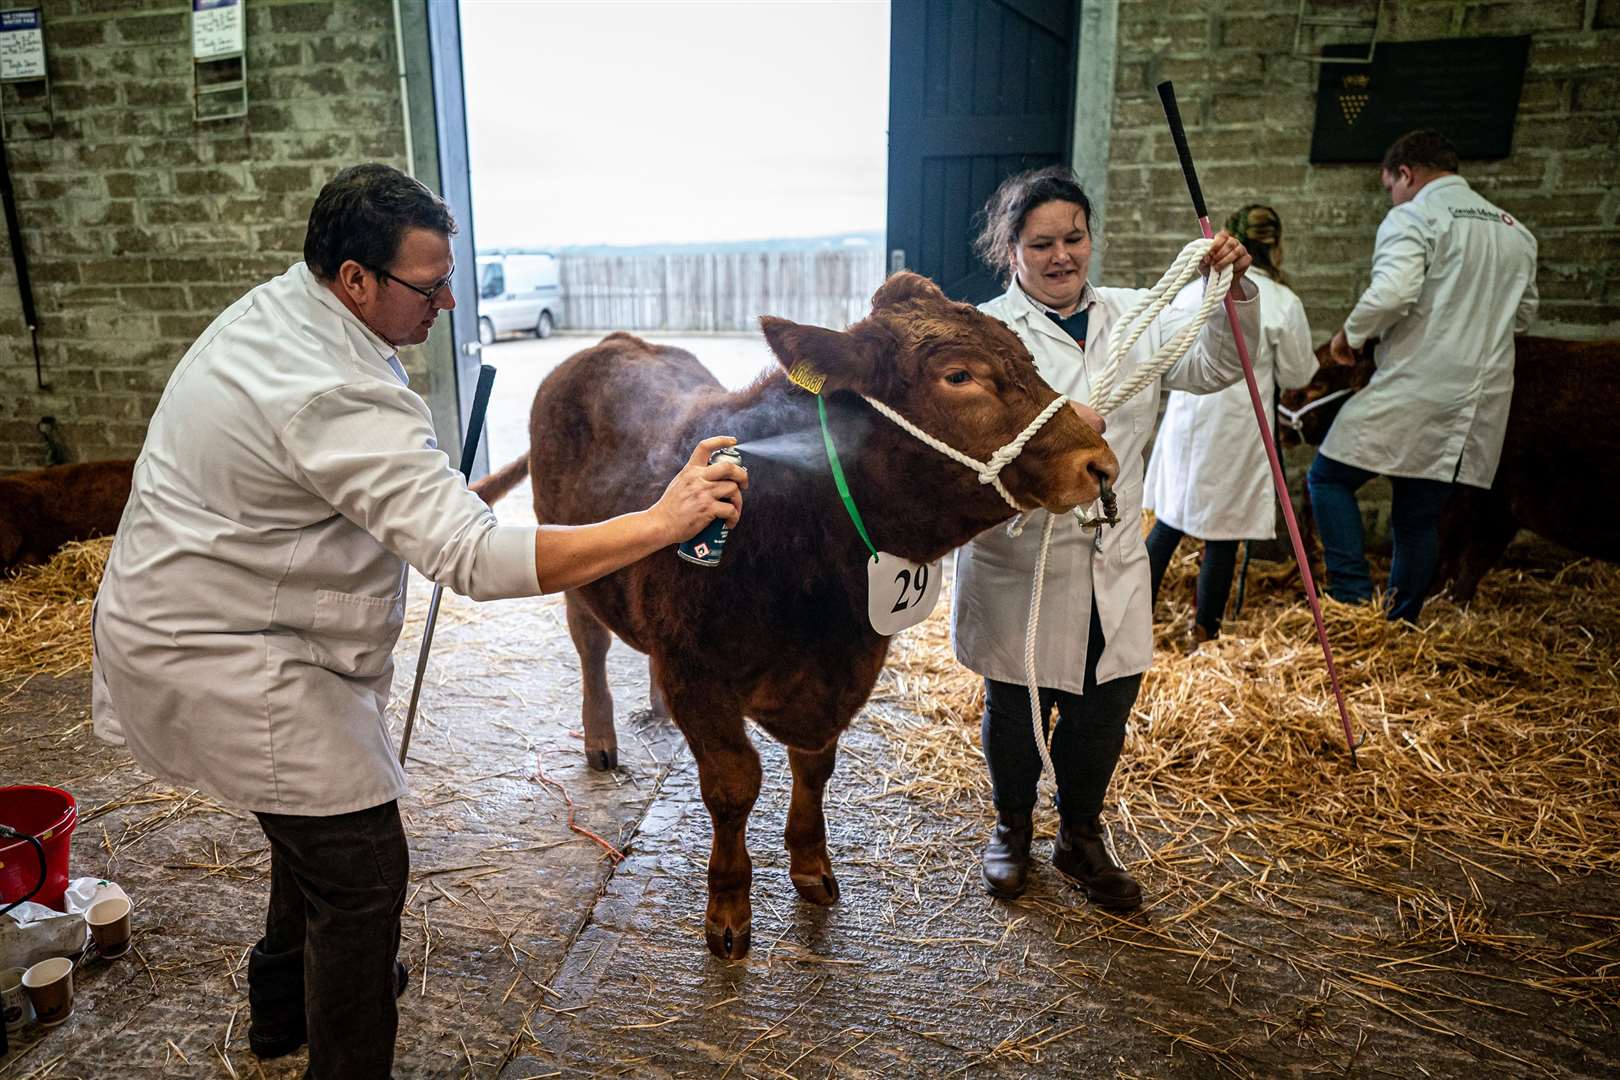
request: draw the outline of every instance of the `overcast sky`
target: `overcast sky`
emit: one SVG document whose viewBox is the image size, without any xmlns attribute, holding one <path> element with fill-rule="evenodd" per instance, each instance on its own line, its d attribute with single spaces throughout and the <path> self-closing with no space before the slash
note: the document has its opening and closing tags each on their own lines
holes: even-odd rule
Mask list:
<svg viewBox="0 0 1620 1080">
<path fill-rule="evenodd" d="M 774 238 L 884 229 L 889 3 L 872 0 L 697 2 L 693 0 L 460 0 L 476 239 L 479 247 L 592 243 L 637 244 Z"/>
</svg>

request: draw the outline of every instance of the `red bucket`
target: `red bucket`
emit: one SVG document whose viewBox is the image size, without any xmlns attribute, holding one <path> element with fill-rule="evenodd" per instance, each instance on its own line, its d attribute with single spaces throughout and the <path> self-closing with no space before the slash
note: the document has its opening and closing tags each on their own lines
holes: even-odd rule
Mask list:
<svg viewBox="0 0 1620 1080">
<path fill-rule="evenodd" d="M 45 883 L 31 901 L 60 910 L 68 883 L 70 839 L 77 822 L 76 800 L 65 790 L 41 785 L 0 787 L 0 822 L 22 833 L 35 836 L 43 846 L 46 862 Z M 26 897 L 39 881 L 39 863 L 37 851 L 25 840 L 0 840 L 0 907 Z"/>
</svg>

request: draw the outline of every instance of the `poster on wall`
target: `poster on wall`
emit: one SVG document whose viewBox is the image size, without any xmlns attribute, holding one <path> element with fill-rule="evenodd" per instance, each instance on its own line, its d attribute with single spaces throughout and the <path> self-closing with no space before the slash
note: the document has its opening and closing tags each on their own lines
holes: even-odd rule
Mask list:
<svg viewBox="0 0 1620 1080">
<path fill-rule="evenodd" d="M 40 79 L 47 76 L 41 9 L 20 9 L 0 12 L 0 81 Z"/>
<path fill-rule="evenodd" d="M 242 0 L 192 0 L 193 16 L 192 20 L 193 58 L 199 61 L 239 55 L 244 51 L 244 24 Z"/>
<path fill-rule="evenodd" d="M 1436 128 L 1452 141 L 1463 159 L 1495 159 L 1509 156 L 1531 40 L 1529 36 L 1449 39 L 1388 44 L 1380 43 L 1371 63 L 1321 64 L 1310 158 L 1311 163 L 1380 162 L 1387 147 L 1403 133 L 1420 128 Z M 1327 46 L 1324 55 L 1356 55 L 1364 46 Z"/>
</svg>

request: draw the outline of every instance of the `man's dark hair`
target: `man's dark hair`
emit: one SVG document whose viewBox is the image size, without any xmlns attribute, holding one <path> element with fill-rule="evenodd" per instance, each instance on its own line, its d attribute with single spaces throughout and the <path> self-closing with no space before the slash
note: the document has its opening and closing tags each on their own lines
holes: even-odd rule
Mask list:
<svg viewBox="0 0 1620 1080">
<path fill-rule="evenodd" d="M 310 212 L 304 245 L 304 258 L 311 271 L 322 280 L 333 280 L 344 262 L 351 259 L 372 271 L 386 270 L 394 261 L 405 230 L 417 226 L 448 236 L 456 232 L 456 224 L 447 204 L 422 184 L 389 164 L 369 163 L 344 168 L 322 187 Z"/>
<path fill-rule="evenodd" d="M 1431 129 L 1419 129 L 1404 134 L 1395 140 L 1386 151 L 1381 164 L 1382 171 L 1394 174 L 1402 165 L 1411 169 L 1424 168 L 1446 172 L 1457 172 L 1459 165 L 1458 155 L 1454 145 L 1438 131 Z"/>
<path fill-rule="evenodd" d="M 1052 166 L 1007 177 L 992 194 L 978 216 L 981 226 L 973 247 L 984 263 L 1002 275 L 1004 284 L 1011 284 L 1013 268 L 1008 255 L 1009 248 L 1015 243 L 1029 214 L 1047 202 L 1059 201 L 1077 204 L 1085 216 L 1088 232 L 1093 230 L 1092 206 L 1072 170 L 1066 166 Z"/>
</svg>

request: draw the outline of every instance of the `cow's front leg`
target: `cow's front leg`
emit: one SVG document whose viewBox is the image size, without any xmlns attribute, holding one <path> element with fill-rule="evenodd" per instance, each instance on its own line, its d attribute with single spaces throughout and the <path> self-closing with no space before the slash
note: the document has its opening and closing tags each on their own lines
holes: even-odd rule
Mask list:
<svg viewBox="0 0 1620 1080">
<path fill-rule="evenodd" d="M 612 697 L 607 678 L 606 659 L 612 640 L 611 633 L 588 609 L 582 599 L 571 591 L 565 594 L 567 624 L 580 661 L 582 694 L 582 725 L 587 763 L 593 769 L 607 771 L 618 767 L 617 746 Z"/>
<path fill-rule="evenodd" d="M 790 877 L 801 897 L 811 903 L 826 906 L 839 900 L 839 887 L 827 853 L 823 798 L 824 787 L 835 766 L 837 746 L 836 740 L 819 751 L 788 750 L 793 776 L 793 792 L 785 832 L 785 843 L 790 855 Z"/>
<path fill-rule="evenodd" d="M 761 762 L 738 715 L 722 732 L 706 727 L 701 733 L 688 729 L 688 740 L 697 762 L 702 796 L 711 815 L 713 835 L 708 874 L 709 892 L 705 923 L 707 946 L 716 957 L 739 960 L 749 952 L 751 924 L 751 862 L 746 847 L 746 825 L 761 786 Z M 684 711 L 677 704 L 675 715 L 679 721 Z"/>
</svg>

